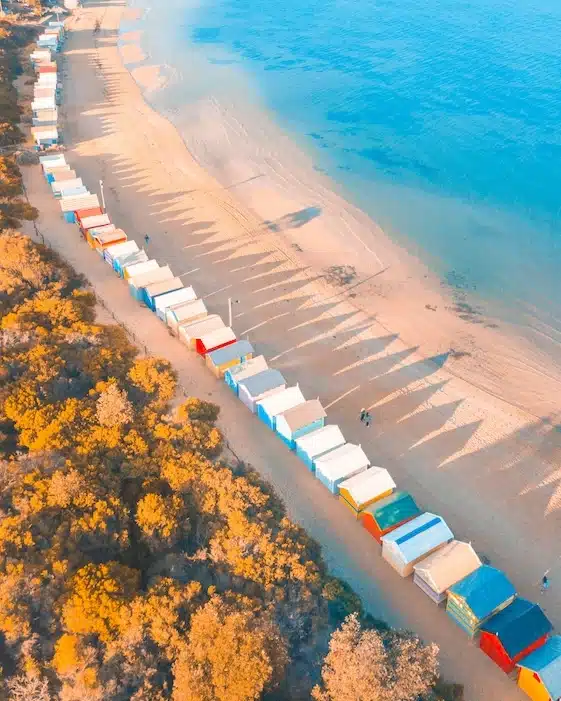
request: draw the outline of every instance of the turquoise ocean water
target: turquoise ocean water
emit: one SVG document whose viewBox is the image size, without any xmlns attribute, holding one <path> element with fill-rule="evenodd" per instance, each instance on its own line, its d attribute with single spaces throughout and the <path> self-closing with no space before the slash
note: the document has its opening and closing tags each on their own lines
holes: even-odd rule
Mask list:
<svg viewBox="0 0 561 701">
<path fill-rule="evenodd" d="M 425 261 L 443 280 L 475 291 L 480 298 L 498 302 L 513 321 L 522 313 L 526 321 L 536 319 L 561 338 L 561 4 L 556 0 L 309 0 L 304 2 L 265 0 L 176 0 L 156 5 L 150 0 L 134 0 L 134 6 L 150 8 L 143 21 L 143 45 L 153 61 L 166 65 L 187 84 L 181 90 L 171 81 L 166 100 L 176 111 L 185 102 L 210 95 L 218 101 L 249 87 L 275 121 L 309 153 L 318 169 L 328 174 L 342 193 L 374 218 L 395 239 Z"/>
</svg>

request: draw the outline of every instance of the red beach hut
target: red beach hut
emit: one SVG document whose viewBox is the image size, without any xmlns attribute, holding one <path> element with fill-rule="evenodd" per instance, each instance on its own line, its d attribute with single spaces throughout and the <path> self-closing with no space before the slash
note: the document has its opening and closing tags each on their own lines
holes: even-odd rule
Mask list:
<svg viewBox="0 0 561 701">
<path fill-rule="evenodd" d="M 508 674 L 514 670 L 517 662 L 544 644 L 552 630 L 552 626 L 539 605 L 522 598 L 516 598 L 511 604 L 492 617 L 480 627 L 480 647 L 502 670 Z"/>
<path fill-rule="evenodd" d="M 85 239 L 85 233 L 82 228 L 82 220 L 89 217 L 93 216 L 97 216 L 103 214 L 102 208 L 98 207 L 93 207 L 85 209 L 75 211 L 75 217 L 82 235 Z"/>
<path fill-rule="evenodd" d="M 203 356 L 210 352 L 218 350 L 233 343 L 237 340 L 234 332 L 228 327 L 223 327 L 207 333 L 196 339 L 195 346 L 196 351 L 198 354 Z"/>
</svg>

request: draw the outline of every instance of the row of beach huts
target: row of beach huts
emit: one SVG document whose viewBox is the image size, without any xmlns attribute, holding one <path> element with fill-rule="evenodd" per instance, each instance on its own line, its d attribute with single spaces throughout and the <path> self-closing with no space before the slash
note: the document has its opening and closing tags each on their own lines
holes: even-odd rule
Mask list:
<svg viewBox="0 0 561 701">
<path fill-rule="evenodd" d="M 442 605 L 451 619 L 506 673 L 516 677 L 518 685 L 533 701 L 559 701 L 561 697 L 561 636 L 553 634 L 552 626 L 540 606 L 519 596 L 504 572 L 482 562 L 470 543 L 458 541 L 442 517 L 420 509 L 412 495 L 399 489 L 387 469 L 373 465 L 361 446 L 346 441 L 338 425 L 326 424 L 326 413 L 319 398 L 306 399 L 299 386 L 289 386 L 281 371 L 269 367 L 265 357 L 256 353 L 250 341 L 239 339 L 218 314 L 210 312 L 191 286 L 185 286 L 167 265 L 161 265 L 111 222 L 95 195 L 89 192 L 61 152 L 40 156 L 42 171 L 60 205 L 64 221 L 77 225 L 77 234 L 122 278 L 134 298 L 151 310 L 189 350 L 199 355 L 211 372 L 229 387 L 242 403 L 300 458 L 303 465 L 345 506 L 381 547 L 381 557 L 403 577 L 412 576 L 412 581 L 438 605 Z M 35 65 L 41 67 L 43 58 L 40 54 Z"/>
<path fill-rule="evenodd" d="M 49 21 L 37 41 L 37 47 L 30 57 L 35 70 L 37 79 L 34 85 L 34 94 L 32 102 L 32 125 L 31 132 L 35 143 L 34 148 L 38 151 L 43 151 L 58 145 L 61 143 L 60 131 L 58 123 L 58 106 L 61 100 L 61 85 L 56 58 L 62 46 L 65 34 L 64 23 L 59 21 Z"/>
</svg>

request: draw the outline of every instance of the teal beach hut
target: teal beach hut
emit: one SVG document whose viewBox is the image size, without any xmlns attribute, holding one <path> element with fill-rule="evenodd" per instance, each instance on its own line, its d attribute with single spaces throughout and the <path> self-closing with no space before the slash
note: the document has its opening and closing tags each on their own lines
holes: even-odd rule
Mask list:
<svg viewBox="0 0 561 701">
<path fill-rule="evenodd" d="M 326 413 L 318 398 L 313 400 L 309 400 L 282 413 L 276 417 L 275 429 L 280 438 L 288 445 L 292 451 L 295 447 L 295 443 L 296 439 L 323 427 L 326 417 Z"/>
<path fill-rule="evenodd" d="M 272 395 L 266 397 L 257 403 L 256 409 L 256 413 L 259 419 L 265 423 L 271 430 L 275 430 L 277 416 L 283 412 L 305 402 L 305 399 L 298 385 L 285 389 Z"/>
<path fill-rule="evenodd" d="M 448 595 L 446 611 L 453 620 L 472 637 L 478 633 L 481 625 L 491 617 L 508 606 L 514 599 L 516 595 L 515 588 L 503 572 L 488 565 L 482 565 L 469 575 L 452 586 L 448 591 Z"/>
</svg>

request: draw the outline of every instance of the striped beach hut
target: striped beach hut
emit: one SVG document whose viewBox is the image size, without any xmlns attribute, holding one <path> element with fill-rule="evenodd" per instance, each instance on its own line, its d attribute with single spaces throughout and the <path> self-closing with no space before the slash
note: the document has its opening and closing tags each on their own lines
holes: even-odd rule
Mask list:
<svg viewBox="0 0 561 701">
<path fill-rule="evenodd" d="M 360 515 L 361 525 L 381 544 L 382 537 L 421 514 L 421 511 L 410 494 L 403 491 L 395 491 L 389 496 L 364 508 Z"/>
<path fill-rule="evenodd" d="M 344 481 L 339 486 L 339 498 L 342 503 L 350 509 L 354 516 L 358 519 L 362 511 L 368 506 L 390 495 L 396 487 L 396 485 L 390 473 L 384 468 L 373 466 L 367 470 Z"/>
<path fill-rule="evenodd" d="M 276 417 L 284 411 L 288 410 L 305 402 L 305 398 L 298 385 L 287 388 L 270 396 L 264 398 L 256 403 L 256 416 L 267 425 L 271 430 L 275 430 Z"/>
<path fill-rule="evenodd" d="M 108 265 L 114 268 L 114 261 L 121 257 L 125 257 L 131 254 L 139 251 L 137 243 L 133 240 L 128 240 L 126 241 L 109 246 L 104 249 L 103 256 Z"/>
<path fill-rule="evenodd" d="M 77 213 L 87 211 L 97 211 L 101 212 L 97 195 L 90 193 L 73 197 L 62 197 L 60 201 L 60 205 L 65 221 L 72 223 L 77 222 Z"/>
<path fill-rule="evenodd" d="M 86 232 L 90 229 L 102 227 L 111 224 L 109 217 L 106 213 L 86 216 L 79 210 L 76 215 L 78 225 L 85 238 Z"/>
<path fill-rule="evenodd" d="M 147 307 L 148 307 L 153 311 L 155 311 L 155 302 L 158 297 L 167 293 L 174 292 L 183 288 L 183 283 L 179 277 L 173 277 L 163 281 L 154 283 L 146 286 L 143 291 L 143 300 Z"/>
<path fill-rule="evenodd" d="M 178 303 L 169 307 L 166 312 L 166 323 L 174 334 L 178 334 L 180 325 L 188 325 L 208 317 L 208 311 L 202 299 L 195 299 L 190 301 Z"/>
<path fill-rule="evenodd" d="M 221 378 L 227 370 L 235 366 L 240 365 L 253 356 L 254 349 L 250 342 L 246 340 L 239 340 L 225 347 L 208 353 L 205 360 L 206 364 L 216 377 Z"/>
<path fill-rule="evenodd" d="M 124 280 L 128 280 L 136 276 L 160 268 L 159 263 L 155 259 L 151 259 L 146 261 L 132 263 L 122 266 Z"/>
<path fill-rule="evenodd" d="M 414 576 L 413 580 L 437 605 L 447 598 L 447 590 L 453 585 L 481 566 L 481 562 L 470 543 L 453 540 L 414 566 Z"/>
<path fill-rule="evenodd" d="M 94 235 L 114 232 L 116 230 L 116 226 L 112 224 L 107 224 L 105 225 L 91 228 L 86 230 L 85 235 L 86 240 L 92 249 L 96 248 L 95 247 Z"/>
<path fill-rule="evenodd" d="M 195 350 L 198 355 L 205 356 L 210 352 L 219 350 L 235 343 L 237 339 L 233 330 L 229 327 L 223 327 L 203 334 L 198 338 L 195 339 Z"/>
<path fill-rule="evenodd" d="M 480 626 L 492 616 L 508 606 L 515 598 L 516 592 L 514 587 L 503 572 L 488 565 L 482 565 L 463 579 L 453 585 L 449 589 L 446 609 L 449 616 L 466 632 L 472 637 L 478 633 Z"/>
<path fill-rule="evenodd" d="M 339 485 L 345 480 L 366 470 L 371 463 L 359 444 L 344 443 L 345 444 L 315 459 L 315 476 L 334 494 L 338 493 Z"/>
<path fill-rule="evenodd" d="M 518 662 L 518 685 L 532 701 L 559 701 L 561 697 L 561 636 L 555 634 L 539 648 Z"/>
<path fill-rule="evenodd" d="M 257 402 L 268 396 L 286 389 L 286 381 L 282 374 L 277 370 L 268 368 L 268 369 L 251 376 L 238 381 L 238 396 L 251 412 L 255 414 Z"/>
<path fill-rule="evenodd" d="M 197 339 L 203 335 L 226 327 L 220 315 L 212 314 L 191 323 L 182 323 L 177 327 L 179 339 L 191 350 L 195 350 Z"/>
<path fill-rule="evenodd" d="M 539 605 L 522 598 L 516 598 L 512 603 L 481 625 L 479 642 L 481 650 L 491 658 L 505 673 L 510 674 L 515 668 L 516 664 L 528 655 L 545 644 L 552 629 L 552 625 Z"/>
<path fill-rule="evenodd" d="M 192 286 L 187 287 L 183 287 L 174 291 L 164 294 L 156 298 L 155 303 L 155 310 L 158 317 L 164 321 L 166 321 L 166 313 L 168 309 L 177 306 L 196 300 L 197 298 L 196 294 Z"/>
<path fill-rule="evenodd" d="M 132 296 L 138 301 L 142 303 L 143 301 L 143 291 L 146 286 L 157 282 L 161 282 L 173 278 L 173 274 L 168 266 L 163 266 L 150 271 L 128 278 L 129 290 Z"/>
<path fill-rule="evenodd" d="M 326 413 L 318 397 L 317 399 L 308 400 L 277 415 L 275 422 L 275 429 L 280 438 L 284 441 L 292 451 L 295 446 L 295 440 L 301 436 L 306 435 L 324 426 Z"/>
<path fill-rule="evenodd" d="M 246 379 L 263 371 L 268 369 L 268 365 L 265 356 L 261 355 L 244 360 L 240 365 L 236 365 L 227 369 L 224 373 L 224 380 L 228 387 L 237 395 L 238 393 L 238 385 L 239 381 Z"/>
<path fill-rule="evenodd" d="M 426 512 L 382 537 L 382 556 L 402 577 L 406 577 L 413 573 L 413 568 L 415 564 L 453 539 L 453 534 L 442 517 Z"/>
<path fill-rule="evenodd" d="M 295 452 L 311 471 L 315 471 L 315 459 L 346 443 L 340 428 L 336 425 L 328 425 L 295 439 Z"/>
</svg>

